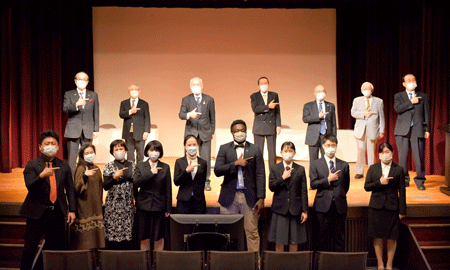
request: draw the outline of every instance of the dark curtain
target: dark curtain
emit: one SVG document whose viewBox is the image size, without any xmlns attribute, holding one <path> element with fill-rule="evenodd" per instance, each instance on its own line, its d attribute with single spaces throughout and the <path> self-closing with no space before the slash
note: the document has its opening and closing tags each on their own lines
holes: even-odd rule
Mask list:
<svg viewBox="0 0 450 270">
<path fill-rule="evenodd" d="M 353 99 L 361 94 L 361 84 L 366 81 L 372 82 L 375 88 L 374 95 L 383 99 L 385 108 L 386 126 L 385 137 L 378 144 L 387 141 L 396 146 L 394 131 L 397 114 L 394 110 L 394 96 L 397 92 L 404 91 L 402 84 L 402 76 L 411 73 L 417 77 L 418 91 L 424 92 L 429 96 L 431 108 L 431 136 L 426 142 L 425 153 L 426 167 L 426 174 L 444 174 L 444 133 L 436 129 L 439 125 L 449 124 L 449 67 L 450 37 L 449 33 L 450 23 L 448 16 L 450 12 L 450 6 L 448 1 L 412 1 L 408 0 L 392 1 L 373 1 L 349 2 L 343 4 L 337 10 L 337 65 L 337 88 L 339 124 L 339 129 L 352 129 L 355 121 L 350 114 Z M 415 170 L 411 155 L 409 169 Z M 393 160 L 398 161 L 396 154 Z"/>
<path fill-rule="evenodd" d="M 39 155 L 38 151 L 39 135 L 43 130 L 54 129 L 60 136 L 60 150 L 58 154 L 59 159 L 63 157 L 63 149 L 66 149 L 63 136 L 67 117 L 62 111 L 62 103 L 64 91 L 74 88 L 73 78 L 77 71 L 84 70 L 91 74 L 93 69 L 92 38 L 92 10 L 89 5 L 55 0 L 42 1 L 8 0 L 1 3 L 1 48 L 0 52 L 1 60 L 0 82 L 1 86 L 1 132 L 0 137 L 2 153 L 1 158 L 1 172 L 10 172 L 13 167 L 24 167 L 27 161 Z"/>
<path fill-rule="evenodd" d="M 2 153 L 0 161 L 1 172 L 10 172 L 13 167 L 24 167 L 28 160 L 38 155 L 38 135 L 44 129 L 54 129 L 61 135 L 59 157 L 63 157 L 63 152 L 66 148 L 63 136 L 67 117 L 62 111 L 63 92 L 74 88 L 73 78 L 76 73 L 83 70 L 90 75 L 89 89 L 93 90 L 94 80 L 93 65 L 92 6 L 101 5 L 160 7 L 200 7 L 337 8 L 337 103 L 340 129 L 352 129 L 354 121 L 350 114 L 352 100 L 360 94 L 360 86 L 365 81 L 371 81 L 375 87 L 374 95 L 384 99 L 386 118 L 386 136 L 382 141 L 388 141 L 395 145 L 394 127 L 397 114 L 393 109 L 393 95 L 402 90 L 401 77 L 407 73 L 415 74 L 419 85 L 418 90 L 428 94 L 431 102 L 431 137 L 426 144 L 426 174 L 444 174 L 444 134 L 437 130 L 438 126 L 449 123 L 449 79 L 450 22 L 447 18 L 450 13 L 449 1 L 426 0 L 350 0 L 291 1 L 281 0 L 264 1 L 248 0 L 228 1 L 224 0 L 208 1 L 107 0 L 64 1 L 52 0 L 5 0 L 1 6 L 1 69 L 0 73 L 1 93 L 1 134 L 0 138 Z"/>
</svg>

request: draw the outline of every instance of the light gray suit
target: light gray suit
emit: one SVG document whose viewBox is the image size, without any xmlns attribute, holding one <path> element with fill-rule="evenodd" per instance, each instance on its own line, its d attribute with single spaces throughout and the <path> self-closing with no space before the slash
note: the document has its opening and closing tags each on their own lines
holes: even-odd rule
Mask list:
<svg viewBox="0 0 450 270">
<path fill-rule="evenodd" d="M 356 174 L 363 174 L 365 163 L 365 153 L 367 149 L 368 167 L 375 163 L 375 148 L 377 140 L 381 133 L 384 133 L 385 127 L 385 122 L 383 104 L 383 100 L 379 98 L 372 96 L 371 99 L 370 112 L 374 112 L 371 117 L 368 118 L 364 116 L 366 109 L 366 99 L 363 95 L 354 99 L 351 111 L 352 117 L 356 119 L 354 130 L 354 135 L 357 141 L 357 151 Z"/>
</svg>

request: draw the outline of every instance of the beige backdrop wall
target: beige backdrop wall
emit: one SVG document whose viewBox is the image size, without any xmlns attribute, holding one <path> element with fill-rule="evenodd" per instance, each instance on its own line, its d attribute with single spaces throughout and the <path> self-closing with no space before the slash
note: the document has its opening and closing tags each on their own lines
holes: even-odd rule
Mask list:
<svg viewBox="0 0 450 270">
<path fill-rule="evenodd" d="M 185 121 L 178 118 L 182 98 L 190 93 L 189 80 L 198 75 L 204 82 L 204 92 L 216 100 L 216 129 L 228 129 L 232 121 L 239 118 L 245 120 L 252 128 L 253 114 L 250 104 L 250 95 L 258 90 L 257 79 L 261 76 L 267 76 L 270 81 L 269 90 L 279 92 L 282 124 L 294 129 L 305 129 L 306 125 L 302 121 L 302 108 L 305 103 L 313 100 L 313 87 L 322 83 L 327 89 L 327 100 L 336 104 L 336 41 L 336 15 L 334 9 L 210 9 L 94 7 L 93 14 L 95 88 L 100 100 L 100 126 L 119 131 L 123 126 L 118 114 L 121 101 L 128 98 L 127 87 L 131 84 L 138 84 L 141 89 L 141 98 L 149 103 L 152 123 L 158 126 L 159 139 L 163 145 L 166 156 L 180 156 L 184 155 L 182 145 Z M 100 136 L 95 142 L 106 156 L 111 137 Z M 212 156 L 216 156 L 215 138 L 212 144 Z"/>
</svg>

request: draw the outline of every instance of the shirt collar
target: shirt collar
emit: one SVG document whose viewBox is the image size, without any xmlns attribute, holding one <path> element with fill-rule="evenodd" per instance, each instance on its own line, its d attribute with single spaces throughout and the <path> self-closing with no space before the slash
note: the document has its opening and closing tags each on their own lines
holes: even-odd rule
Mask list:
<svg viewBox="0 0 450 270">
<path fill-rule="evenodd" d="M 293 161 L 291 161 L 291 163 L 289 165 L 287 164 L 286 163 L 283 159 L 283 165 L 285 169 L 287 165 L 288 166 L 292 169 L 293 165 Z"/>
<path fill-rule="evenodd" d="M 332 160 L 335 168 L 336 166 L 336 156 L 335 156 L 331 159 L 326 155 L 324 155 L 325 161 L 326 159 L 327 166 L 329 166 L 330 160 Z"/>
<path fill-rule="evenodd" d="M 195 96 L 197 95 L 193 94 L 195 100 L 197 100 L 197 98 L 200 98 L 200 101 L 202 101 L 202 94 L 201 92 L 199 96 Z"/>
<path fill-rule="evenodd" d="M 409 94 L 411 93 L 414 98 L 415 92 L 415 90 L 411 91 L 411 92 L 405 89 L 405 90 L 407 94 L 409 99 Z"/>
<path fill-rule="evenodd" d="M 135 104 L 136 106 L 139 100 L 138 96 L 135 100 L 134 98 L 135 102 Z M 132 104 L 133 100 L 134 99 L 130 98 L 130 104 Z"/>
</svg>

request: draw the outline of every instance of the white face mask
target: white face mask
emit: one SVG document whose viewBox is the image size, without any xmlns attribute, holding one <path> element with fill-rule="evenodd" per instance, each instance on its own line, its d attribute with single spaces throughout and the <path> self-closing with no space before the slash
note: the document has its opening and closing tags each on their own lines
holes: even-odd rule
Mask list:
<svg viewBox="0 0 450 270">
<path fill-rule="evenodd" d="M 371 96 L 372 92 L 373 91 L 368 90 L 364 90 L 363 92 L 362 90 L 363 95 L 367 98 L 369 98 Z"/>
<path fill-rule="evenodd" d="M 416 89 L 417 85 L 415 82 L 413 83 L 407 83 L 406 88 L 410 91 L 412 91 Z"/>
<path fill-rule="evenodd" d="M 130 91 L 130 96 L 133 98 L 137 98 L 139 94 L 139 91 L 133 90 L 134 91 Z"/>
<path fill-rule="evenodd" d="M 330 148 L 324 148 L 324 151 L 326 155 L 330 157 L 330 156 L 332 157 L 334 156 L 336 152 L 336 148 L 332 147 L 328 147 Z"/>
<path fill-rule="evenodd" d="M 382 162 L 387 163 L 389 163 L 392 159 L 392 154 L 379 154 L 379 158 Z"/>
<path fill-rule="evenodd" d="M 316 93 L 316 99 L 320 101 L 324 100 L 326 96 L 326 94 L 324 93 Z"/>
<path fill-rule="evenodd" d="M 84 155 L 84 160 L 88 163 L 93 163 L 95 159 L 96 155 L 95 153 L 91 153 L 91 154 Z"/>
<path fill-rule="evenodd" d="M 268 85 L 260 85 L 260 91 L 263 91 L 261 92 L 266 93 L 268 90 Z"/>
<path fill-rule="evenodd" d="M 158 151 L 150 151 L 149 150 L 148 155 L 150 159 L 150 160 L 154 161 L 158 160 L 158 159 L 160 156 L 160 152 Z"/>
<path fill-rule="evenodd" d="M 194 95 L 198 95 L 201 94 L 201 90 L 202 90 L 201 86 L 193 86 L 192 85 L 191 90 Z"/>
<path fill-rule="evenodd" d="M 187 153 L 191 156 L 193 156 L 197 154 L 198 148 L 199 147 L 193 146 L 191 147 L 189 147 L 185 148 Z"/>
<path fill-rule="evenodd" d="M 294 153 L 288 152 L 283 152 L 282 155 L 283 160 L 287 162 L 291 162 L 294 156 Z"/>
<path fill-rule="evenodd" d="M 77 80 L 76 83 L 78 89 L 82 90 L 86 88 L 87 84 L 87 82 L 83 80 Z"/>
<path fill-rule="evenodd" d="M 123 160 L 125 156 L 125 151 L 118 151 L 120 152 L 115 152 L 114 154 L 114 158 L 119 161 Z"/>
<path fill-rule="evenodd" d="M 237 132 L 233 134 L 234 139 L 237 143 L 241 143 L 245 141 L 246 139 L 246 132 L 240 131 Z"/>
<path fill-rule="evenodd" d="M 50 158 L 55 156 L 59 148 L 58 146 L 48 145 L 42 147 L 41 153 Z"/>
</svg>

